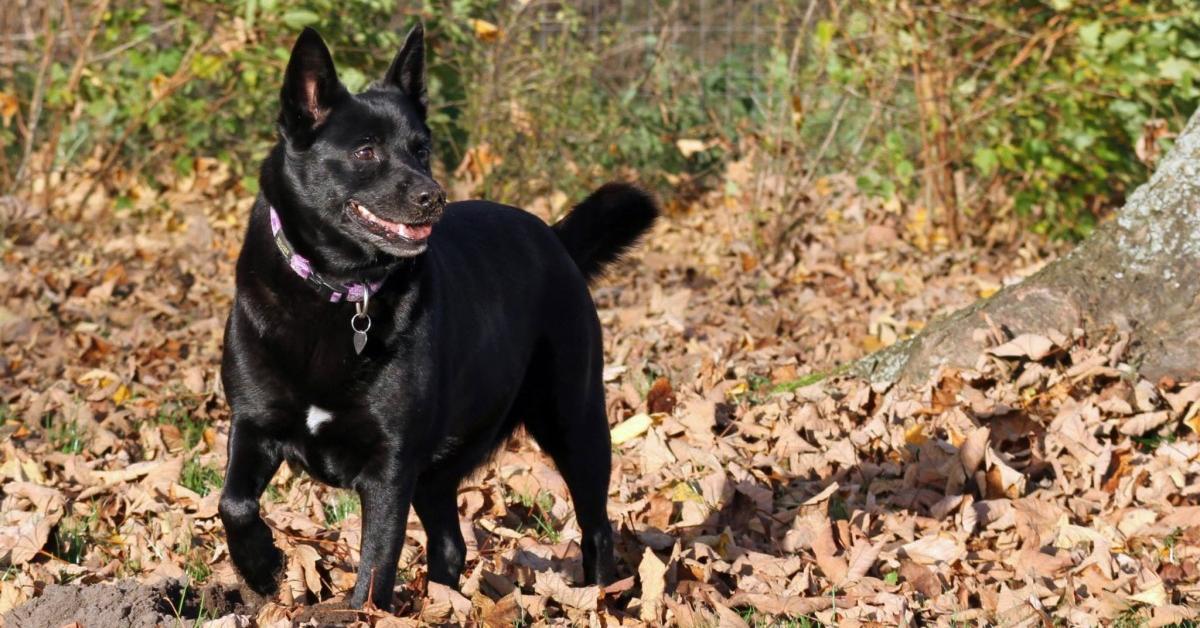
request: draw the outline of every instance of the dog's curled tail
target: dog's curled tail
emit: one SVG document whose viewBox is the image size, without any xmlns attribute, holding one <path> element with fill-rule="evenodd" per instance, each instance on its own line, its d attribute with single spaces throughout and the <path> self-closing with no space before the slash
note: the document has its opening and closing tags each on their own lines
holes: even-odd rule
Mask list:
<svg viewBox="0 0 1200 628">
<path fill-rule="evenodd" d="M 632 185 L 614 182 L 603 185 L 574 207 L 567 216 L 551 226 L 587 280 L 591 280 L 602 272 L 605 266 L 614 261 L 631 248 L 651 227 L 659 214 L 657 204 L 649 194 Z"/>
</svg>

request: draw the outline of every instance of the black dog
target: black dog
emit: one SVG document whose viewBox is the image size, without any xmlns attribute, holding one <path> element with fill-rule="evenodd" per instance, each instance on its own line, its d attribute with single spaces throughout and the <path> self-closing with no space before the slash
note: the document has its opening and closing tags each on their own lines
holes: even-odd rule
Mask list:
<svg viewBox="0 0 1200 628">
<path fill-rule="evenodd" d="M 357 490 L 363 507 L 361 565 L 350 605 L 390 606 L 410 502 L 427 530 L 429 580 L 457 587 L 466 550 L 458 525 L 457 484 L 521 424 L 553 459 L 568 484 L 582 532 L 583 567 L 588 583 L 607 582 L 613 573 L 612 541 L 606 506 L 611 457 L 602 381 L 601 329 L 586 283 L 639 238 L 658 216 L 654 201 L 634 187 L 612 183 L 596 191 L 553 227 L 518 209 L 481 200 L 446 204 L 443 191 L 431 177 L 422 31 L 414 28 L 382 81 L 355 95 L 339 83 L 330 53 L 316 31 L 304 30 L 292 52 L 281 93 L 280 140 L 262 165 L 261 194 L 253 208 L 237 269 L 237 297 L 226 326 L 222 377 L 233 415 L 225 486 L 219 503 L 231 558 L 250 587 L 262 594 L 275 592 L 283 561 L 259 512 L 259 498 L 283 459 L 323 482 Z"/>
</svg>

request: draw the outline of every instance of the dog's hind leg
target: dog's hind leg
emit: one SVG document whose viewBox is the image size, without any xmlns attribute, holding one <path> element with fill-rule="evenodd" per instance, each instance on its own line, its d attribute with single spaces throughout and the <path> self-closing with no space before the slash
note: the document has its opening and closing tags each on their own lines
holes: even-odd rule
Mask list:
<svg viewBox="0 0 1200 628">
<path fill-rule="evenodd" d="M 452 469 L 434 469 L 427 471 L 419 477 L 413 500 L 413 506 L 427 534 L 428 580 L 456 588 L 465 565 L 466 547 L 459 523 L 457 501 L 457 488 L 463 475 Z"/>
<path fill-rule="evenodd" d="M 611 465 L 611 441 L 605 410 L 603 386 L 599 365 L 589 365 L 587 351 L 566 351 L 559 355 L 542 355 L 531 368 L 525 386 L 526 390 L 536 390 L 541 402 L 528 404 L 524 409 L 524 422 L 529 433 L 554 461 L 569 489 L 582 535 L 583 566 L 586 584 L 607 584 L 612 580 L 614 571 L 612 533 L 607 513 L 607 499 Z"/>
</svg>

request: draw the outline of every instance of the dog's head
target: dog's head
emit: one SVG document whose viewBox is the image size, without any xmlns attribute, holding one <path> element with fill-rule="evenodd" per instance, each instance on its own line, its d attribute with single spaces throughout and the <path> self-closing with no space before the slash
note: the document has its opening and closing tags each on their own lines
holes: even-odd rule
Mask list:
<svg viewBox="0 0 1200 628">
<path fill-rule="evenodd" d="M 414 27 L 383 78 L 361 93 L 352 94 L 339 82 L 330 52 L 316 31 L 306 28 L 295 43 L 282 86 L 279 121 L 285 182 L 306 223 L 334 229 L 366 248 L 404 258 L 424 252 L 429 236 L 445 205 L 445 193 L 431 176 L 431 134 L 426 122 L 427 99 L 424 78 L 424 46 L 422 26 Z"/>
</svg>

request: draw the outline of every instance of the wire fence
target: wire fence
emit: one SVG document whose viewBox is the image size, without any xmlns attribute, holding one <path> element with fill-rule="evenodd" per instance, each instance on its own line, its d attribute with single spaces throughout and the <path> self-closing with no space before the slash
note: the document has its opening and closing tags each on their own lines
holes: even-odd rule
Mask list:
<svg viewBox="0 0 1200 628">
<path fill-rule="evenodd" d="M 705 107 L 722 117 L 744 112 L 748 102 L 761 109 L 768 99 L 769 67 L 775 51 L 792 49 L 797 39 L 806 36 L 801 24 L 806 13 L 810 23 L 817 6 L 816 0 L 594 0 L 575 0 L 570 3 L 587 22 L 582 29 L 594 51 L 604 61 L 595 67 L 596 79 L 614 87 L 633 85 L 645 81 L 646 68 L 665 60 L 687 70 L 693 78 L 702 77 L 699 94 Z M 548 4 L 540 17 L 539 28 L 553 34 L 565 27 L 555 6 Z"/>
</svg>

